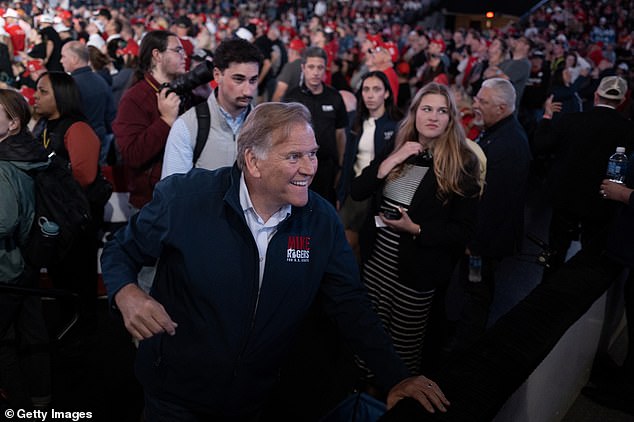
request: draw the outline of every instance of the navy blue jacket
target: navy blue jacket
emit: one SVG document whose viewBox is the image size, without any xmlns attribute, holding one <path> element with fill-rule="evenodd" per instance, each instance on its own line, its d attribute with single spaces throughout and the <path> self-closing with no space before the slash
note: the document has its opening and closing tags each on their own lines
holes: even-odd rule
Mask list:
<svg viewBox="0 0 634 422">
<path fill-rule="evenodd" d="M 259 268 L 258 251 L 251 232 L 247 226 L 239 200 L 240 171 L 235 167 L 215 170 L 194 169 L 187 174 L 170 176 L 156 185 L 153 199 L 105 246 L 102 258 L 103 276 L 111 302 L 121 287 L 136 280 L 136 274 L 142 264 L 160 256 L 157 273 L 151 293 L 165 308 L 178 327 L 174 336 L 157 335 L 140 343 L 135 370 L 146 391 L 158 397 L 210 414 L 229 419 L 258 412 L 276 381 L 279 369 L 303 319 L 318 293 L 323 295 L 326 313 L 332 317 L 351 346 L 376 374 L 382 386 L 387 389 L 409 374 L 395 353 L 390 340 L 373 311 L 360 281 L 355 261 L 334 208 L 322 198 L 310 191 L 307 206 L 292 209 L 291 215 L 279 225 L 269 244 L 261 290 L 258 288 Z"/>
<path fill-rule="evenodd" d="M 522 243 L 524 223 L 524 209 L 531 154 L 526 134 L 515 116 L 511 114 L 484 131 L 478 142 L 487 158 L 486 183 L 485 190 L 478 209 L 478 219 L 475 236 L 469 246 L 472 254 L 490 257 L 498 257 L 510 256 L 519 251 Z"/>
<path fill-rule="evenodd" d="M 112 133 L 111 125 L 116 115 L 116 110 L 111 87 L 106 82 L 103 77 L 92 71 L 91 67 L 85 66 L 75 70 L 71 74 L 77 85 L 79 90 L 82 102 L 82 109 L 85 116 L 102 143 L 108 133 Z"/>
</svg>

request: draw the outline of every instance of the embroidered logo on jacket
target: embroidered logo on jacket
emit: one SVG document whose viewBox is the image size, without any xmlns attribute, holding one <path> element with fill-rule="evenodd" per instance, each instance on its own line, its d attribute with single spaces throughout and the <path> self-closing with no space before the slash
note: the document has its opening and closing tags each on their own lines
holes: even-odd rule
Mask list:
<svg viewBox="0 0 634 422">
<path fill-rule="evenodd" d="M 385 131 L 384 134 L 384 140 L 387 140 L 391 139 L 394 134 L 394 131 L 392 130 L 388 131 Z"/>
<path fill-rule="evenodd" d="M 288 240 L 287 255 L 287 262 L 309 262 L 310 254 L 310 236 L 289 236 Z"/>
<path fill-rule="evenodd" d="M 334 111 L 334 106 L 332 105 L 322 105 L 322 111 L 325 112 L 329 112 Z"/>
</svg>

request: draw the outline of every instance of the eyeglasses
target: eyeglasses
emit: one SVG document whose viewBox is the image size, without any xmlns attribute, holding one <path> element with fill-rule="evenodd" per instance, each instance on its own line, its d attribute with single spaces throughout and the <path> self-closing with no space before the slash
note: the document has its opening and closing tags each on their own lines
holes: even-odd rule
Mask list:
<svg viewBox="0 0 634 422">
<path fill-rule="evenodd" d="M 182 56 L 185 55 L 185 49 L 181 46 L 177 46 L 179 47 L 169 48 L 167 48 L 165 49 L 176 53 Z"/>
<path fill-rule="evenodd" d="M 383 51 L 387 51 L 385 48 L 378 46 L 374 48 L 375 49 L 370 48 L 366 51 L 371 55 L 373 55 L 379 52 Z"/>
</svg>

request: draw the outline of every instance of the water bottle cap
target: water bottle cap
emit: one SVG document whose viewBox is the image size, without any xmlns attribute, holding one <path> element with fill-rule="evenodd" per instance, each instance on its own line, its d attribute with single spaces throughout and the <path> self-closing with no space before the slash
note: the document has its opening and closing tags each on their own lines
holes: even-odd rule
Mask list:
<svg viewBox="0 0 634 422">
<path fill-rule="evenodd" d="M 45 234 L 55 235 L 59 233 L 59 226 L 56 222 L 50 221 L 44 217 L 40 217 L 39 222 L 42 232 L 47 233 Z"/>
<path fill-rule="evenodd" d="M 617 147 L 616 150 L 617 153 L 625 153 L 625 148 L 623 147 Z"/>
</svg>

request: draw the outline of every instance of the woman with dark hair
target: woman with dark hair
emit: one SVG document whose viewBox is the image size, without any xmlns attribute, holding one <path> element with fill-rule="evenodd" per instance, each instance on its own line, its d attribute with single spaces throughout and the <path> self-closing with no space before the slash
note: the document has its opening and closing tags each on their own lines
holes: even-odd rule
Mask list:
<svg viewBox="0 0 634 422">
<path fill-rule="evenodd" d="M 73 175 L 80 185 L 85 188 L 93 182 L 97 174 L 99 150 L 100 146 L 98 138 L 90 126 L 86 123 L 81 107 L 80 95 L 73 78 L 64 72 L 48 72 L 41 75 L 36 82 L 35 104 L 34 109 L 41 117 L 34 128 L 34 135 L 40 139 L 47 151 L 55 153 L 69 162 Z"/>
<path fill-rule="evenodd" d="M 587 81 L 587 71 L 577 77 L 574 83 L 572 81 L 572 75 L 570 69 L 563 64 L 558 66 L 551 78 L 551 85 L 549 91 L 549 104 L 556 103 L 560 106 L 558 113 L 553 115 L 553 120 L 558 120 L 561 114 L 578 112 L 582 111 L 582 100 L 578 92 L 580 88 Z"/>
<path fill-rule="evenodd" d="M 474 231 L 478 198 L 481 191 L 480 162 L 472 146 L 468 145 L 455 103 L 447 86 L 431 82 L 422 88 L 413 99 L 406 116 L 399 126 L 393 151 L 384 151 L 352 182 L 351 196 L 358 201 L 375 195 L 373 206 L 377 216 L 367 220 L 366 231 L 362 232 L 361 245 L 364 258 L 363 279 L 376 310 L 393 339 L 396 349 L 412 373 L 421 373 L 422 350 L 429 314 L 436 289 L 448 283 L 455 265 L 463 254 L 467 243 Z"/>
<path fill-rule="evenodd" d="M 98 164 L 100 148 L 100 140 L 86 120 L 81 110 L 80 95 L 74 80 L 69 74 L 62 72 L 49 72 L 41 75 L 37 81 L 34 109 L 41 117 L 34 128 L 34 134 L 49 153 L 55 153 L 62 161 L 67 162 L 76 181 L 86 190 L 95 180 L 98 174 Z M 96 321 L 97 265 L 97 230 L 103 218 L 103 209 L 91 208 L 92 222 L 89 228 L 79 235 L 65 258 L 58 263 L 48 268 L 48 273 L 56 287 L 66 288 L 78 294 L 82 303 L 79 327 L 84 333 L 92 329 Z"/>
<path fill-rule="evenodd" d="M 28 104 L 20 93 L 14 90 L 0 89 L 0 276 L 0 285 L 10 285 L 24 287 L 36 287 L 39 271 L 28 265 L 19 248 L 26 242 L 35 214 L 34 182 L 27 172 L 48 166 L 46 151 L 33 137 L 28 128 L 31 117 Z M 13 295 L 0 291 L 0 373 L 6 376 L 0 377 L 0 388 L 5 389 L 9 397 L 9 403 L 13 408 L 39 406 L 46 407 L 51 402 L 51 386 L 49 356 L 47 352 L 32 346 L 49 344 L 48 333 L 43 319 L 40 297 Z M 30 349 L 28 355 L 20 355 L 19 350 Z M 5 372 L 6 368 L 23 368 L 16 370 Z"/>
<path fill-rule="evenodd" d="M 344 226 L 347 239 L 359 259 L 360 257 L 358 234 L 366 218 L 369 200 L 356 201 L 348 197 L 351 182 L 354 177 L 359 176 L 375 157 L 386 149 L 392 150 L 397 123 L 403 115 L 394 104 L 392 91 L 386 75 L 380 71 L 371 71 L 363 76 L 360 87 L 356 95 L 358 107 L 351 129 L 351 142 L 347 142 L 342 171 L 342 178 L 343 200 L 340 215 Z"/>
</svg>

